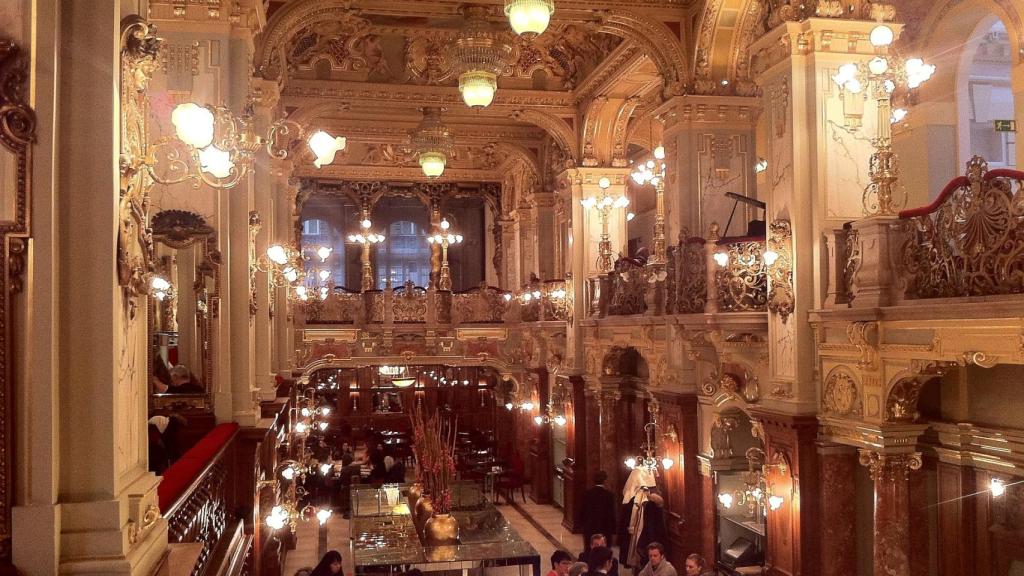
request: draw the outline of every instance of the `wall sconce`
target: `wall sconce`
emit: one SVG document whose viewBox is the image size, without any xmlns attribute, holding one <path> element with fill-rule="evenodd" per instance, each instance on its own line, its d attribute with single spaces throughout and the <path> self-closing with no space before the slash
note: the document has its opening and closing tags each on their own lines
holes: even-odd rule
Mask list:
<svg viewBox="0 0 1024 576">
<path fill-rule="evenodd" d="M 767 306 L 770 310 L 780 316 L 785 323 L 794 310 L 795 302 L 793 291 L 792 264 L 792 238 L 791 225 L 788 220 L 779 219 L 774 221 L 770 225 L 766 248 L 762 258 L 768 270 L 769 290 Z"/>
<path fill-rule="evenodd" d="M 718 266 L 723 268 L 728 265 L 729 257 L 728 253 L 723 251 L 717 251 L 713 256 L 714 260 Z"/>
<path fill-rule="evenodd" d="M 996 478 L 992 478 L 990 482 L 990 492 L 993 497 L 999 497 L 1005 494 L 1006 488 L 1006 484 L 1002 479 Z"/>
</svg>

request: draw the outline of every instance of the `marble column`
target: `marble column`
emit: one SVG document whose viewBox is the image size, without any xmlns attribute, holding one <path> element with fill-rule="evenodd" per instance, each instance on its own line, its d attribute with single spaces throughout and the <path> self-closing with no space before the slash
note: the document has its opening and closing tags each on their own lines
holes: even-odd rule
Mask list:
<svg viewBox="0 0 1024 576">
<path fill-rule="evenodd" d="M 858 462 L 857 454 L 854 448 L 822 442 L 818 442 L 818 455 L 820 467 L 821 520 L 821 576 L 856 576 L 857 563 L 855 541 L 856 543 L 856 496 L 855 475 Z"/>
<path fill-rule="evenodd" d="M 257 273 L 253 268 L 252 273 L 254 308 L 255 382 L 262 400 L 272 400 L 276 395 L 274 374 L 272 368 L 273 320 L 271 316 L 271 292 L 273 288 L 266 273 Z M 254 210 L 260 221 L 259 232 L 254 238 L 250 266 L 255 266 L 256 259 L 275 241 L 273 237 L 275 213 L 274 206 L 275 177 L 271 172 L 282 167 L 275 163 L 257 163 L 254 184 Z M 261 131 L 265 131 L 276 118 L 279 99 L 279 88 L 276 82 L 255 79 L 253 89 L 258 98 L 258 104 L 255 108 L 256 126 Z"/>
<path fill-rule="evenodd" d="M 925 576 L 929 571 L 928 544 L 927 496 L 924 487 L 921 454 L 917 452 L 901 453 L 887 453 L 861 449 L 859 459 L 861 464 L 868 467 L 874 486 L 874 556 L 873 565 L 875 575 L 894 575 Z"/>
<path fill-rule="evenodd" d="M 167 523 L 158 513 L 156 490 L 159 481 L 148 469 L 146 421 L 148 395 L 146 294 L 132 295 L 119 284 L 117 267 L 120 187 L 121 39 L 122 4 L 103 0 L 76 2 L 39 1 L 32 4 L 33 45 L 20 47 L 32 57 L 33 98 L 38 102 L 33 174 L 42 177 L 33 183 L 30 258 L 25 274 L 25 316 L 17 326 L 18 350 L 24 341 L 29 354 L 19 359 L 29 379 L 19 383 L 14 423 L 17 438 L 12 553 L 20 575 L 78 574 L 128 575 L 153 573 L 167 546 Z M 143 254 L 140 244 L 123 245 L 133 257 Z"/>
<path fill-rule="evenodd" d="M 717 501 L 714 473 L 711 469 L 710 462 L 703 456 L 699 458 L 701 491 L 700 538 L 700 552 L 704 558 L 710 561 L 717 557 L 718 545 L 718 533 L 716 521 Z"/>
<path fill-rule="evenodd" d="M 538 276 L 543 280 L 557 279 L 555 260 L 557 253 L 555 242 L 556 238 L 555 233 L 556 226 L 554 209 L 556 198 L 553 193 L 544 193 L 536 192 L 531 197 L 531 220 L 533 224 L 535 259 L 535 266 Z"/>
<path fill-rule="evenodd" d="M 556 377 L 569 392 L 571 401 L 567 414 L 569 416 L 566 428 L 566 459 L 572 463 L 565 466 L 563 519 L 561 524 L 571 531 L 578 530 L 577 522 L 582 496 L 587 487 L 588 465 L 588 452 L 592 437 L 589 433 L 588 423 L 593 420 L 589 398 L 590 394 L 582 377 L 559 372 Z"/>
</svg>

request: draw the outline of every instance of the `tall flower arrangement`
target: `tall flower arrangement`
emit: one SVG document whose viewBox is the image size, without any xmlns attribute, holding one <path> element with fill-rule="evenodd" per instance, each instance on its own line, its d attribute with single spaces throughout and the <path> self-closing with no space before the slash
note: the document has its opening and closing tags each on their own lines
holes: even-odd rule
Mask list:
<svg viewBox="0 0 1024 576">
<path fill-rule="evenodd" d="M 452 504 L 451 485 L 455 477 L 454 449 L 456 436 L 455 427 L 436 412 L 427 415 L 422 407 L 416 406 L 411 415 L 413 434 L 413 450 L 417 463 L 417 479 L 422 485 L 425 493 L 429 494 L 435 514 L 450 514 Z"/>
</svg>

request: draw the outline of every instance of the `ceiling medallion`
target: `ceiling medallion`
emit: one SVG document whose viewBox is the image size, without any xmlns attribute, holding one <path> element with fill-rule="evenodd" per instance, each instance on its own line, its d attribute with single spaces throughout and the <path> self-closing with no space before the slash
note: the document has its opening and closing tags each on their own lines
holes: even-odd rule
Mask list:
<svg viewBox="0 0 1024 576">
<path fill-rule="evenodd" d="M 527 37 L 542 34 L 547 28 L 554 10 L 554 0 L 505 0 L 505 13 L 513 30 L 519 35 Z"/>
<path fill-rule="evenodd" d="M 486 18 L 488 8 L 479 6 L 473 6 L 465 8 L 466 20 L 455 41 L 452 51 L 452 59 L 459 73 L 459 89 L 465 103 L 472 108 L 484 108 L 492 103 L 497 88 L 497 78 L 505 66 L 512 48 L 510 44 L 502 39 L 502 35 L 492 28 Z"/>
<path fill-rule="evenodd" d="M 437 178 L 443 174 L 448 159 L 452 154 L 454 143 L 449 129 L 441 120 L 442 109 L 428 107 L 423 109 L 424 118 L 411 135 L 412 145 L 418 156 L 419 163 L 424 174 L 429 178 Z"/>
</svg>

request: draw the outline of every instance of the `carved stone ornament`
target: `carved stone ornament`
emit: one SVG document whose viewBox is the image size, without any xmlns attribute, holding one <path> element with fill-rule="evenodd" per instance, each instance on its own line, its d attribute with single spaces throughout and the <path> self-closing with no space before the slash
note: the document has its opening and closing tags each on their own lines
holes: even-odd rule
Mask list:
<svg viewBox="0 0 1024 576">
<path fill-rule="evenodd" d="M 779 315 L 784 324 L 795 309 L 795 298 L 793 290 L 792 255 L 792 234 L 790 221 L 781 219 L 771 222 L 767 245 L 767 249 L 773 251 L 776 255 L 776 259 L 771 265 L 767 266 L 769 291 L 767 305 L 770 310 Z"/>
<path fill-rule="evenodd" d="M 158 240 L 176 249 L 185 248 L 202 240 L 214 233 L 214 229 L 207 224 L 203 217 L 193 212 L 181 210 L 163 210 L 152 217 L 151 228 L 154 240 Z"/>
<path fill-rule="evenodd" d="M 153 74 L 160 66 L 160 48 L 162 40 L 154 35 L 155 29 L 139 16 L 133 15 L 123 19 L 121 29 L 120 128 L 121 132 L 119 222 L 116 260 L 119 284 L 123 290 L 129 317 L 133 317 L 136 306 L 134 298 L 147 293 L 147 278 L 152 269 L 153 244 L 149 224 L 149 193 L 152 182 L 145 166 L 148 144 L 147 114 L 148 106 L 147 85 Z"/>
<path fill-rule="evenodd" d="M 36 120 L 34 112 L 27 104 L 24 91 L 27 87 L 27 58 L 22 55 L 18 46 L 6 39 L 0 39 L 0 154 L 11 157 L 11 170 L 5 173 L 7 180 L 0 183 L 0 193 L 12 201 L 15 210 L 13 219 L 0 223 L 0 245 L 2 245 L 4 266 L 0 272 L 0 376 L 0 495 L 0 573 L 11 564 L 11 512 L 13 500 L 13 425 L 14 353 L 13 330 L 15 318 L 14 296 L 21 292 L 28 248 L 27 239 L 30 235 L 31 145 L 35 138 Z"/>
<path fill-rule="evenodd" d="M 877 482 L 882 481 L 891 482 L 908 480 L 911 471 L 919 470 L 923 464 L 920 452 L 893 454 L 884 454 L 871 450 L 859 449 L 859 461 L 861 465 L 868 467 L 871 479 Z"/>
<path fill-rule="evenodd" d="M 858 415 L 862 414 L 862 403 L 856 382 L 851 374 L 841 368 L 837 368 L 830 373 L 825 382 L 822 394 L 822 407 L 826 413 L 843 416 Z"/>
<path fill-rule="evenodd" d="M 901 422 L 912 422 L 917 420 L 919 416 L 917 405 L 921 389 L 926 381 L 927 377 L 912 377 L 901 380 L 894 385 L 886 399 L 885 416 L 886 421 Z"/>
</svg>

